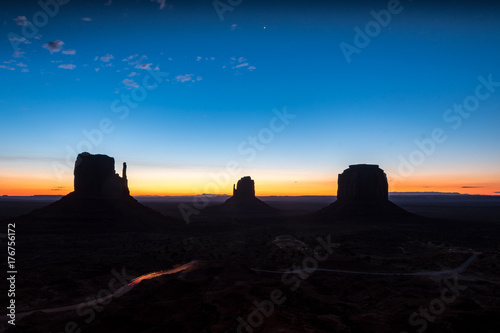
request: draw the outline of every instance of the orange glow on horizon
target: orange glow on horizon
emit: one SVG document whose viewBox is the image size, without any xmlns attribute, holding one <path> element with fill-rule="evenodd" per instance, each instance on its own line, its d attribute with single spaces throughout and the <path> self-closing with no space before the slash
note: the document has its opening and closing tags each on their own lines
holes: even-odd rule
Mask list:
<svg viewBox="0 0 500 333">
<path fill-rule="evenodd" d="M 17 196 L 49 195 L 66 195 L 73 191 L 73 181 L 68 181 L 66 180 L 60 183 L 56 182 L 52 179 L 29 177 L 20 177 L 0 177 L 0 195 Z"/>
<path fill-rule="evenodd" d="M 389 192 L 454 192 L 463 194 L 494 195 L 500 195 L 500 181 L 492 181 L 484 178 L 480 179 L 437 175 L 438 176 L 416 176 L 401 180 L 389 180 Z M 154 182 L 147 179 L 139 179 L 131 181 L 129 176 L 129 186 L 132 196 L 188 196 L 205 194 L 232 195 L 232 183 L 223 187 L 204 186 L 208 183 L 202 179 L 191 180 L 181 179 L 174 180 L 165 178 L 160 181 Z M 327 181 L 319 181 L 317 177 L 311 179 L 304 176 L 296 181 L 287 180 L 282 177 L 274 180 L 270 177 L 263 176 L 254 178 L 256 185 L 256 196 L 335 196 L 337 192 L 337 181 L 331 177 L 326 177 Z M 60 182 L 50 179 L 31 177 L 0 177 L 0 195 L 17 196 L 50 195 L 66 195 L 73 191 L 73 181 L 69 178 Z"/>
</svg>

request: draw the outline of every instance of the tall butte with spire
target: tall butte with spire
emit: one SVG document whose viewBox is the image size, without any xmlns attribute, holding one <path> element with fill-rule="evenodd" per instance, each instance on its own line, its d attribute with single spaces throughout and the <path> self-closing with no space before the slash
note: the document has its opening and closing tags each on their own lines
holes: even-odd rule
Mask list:
<svg viewBox="0 0 500 333">
<path fill-rule="evenodd" d="M 115 159 L 109 156 L 84 152 L 79 154 L 75 162 L 74 175 L 74 191 L 65 196 L 58 201 L 35 211 L 24 217 L 30 227 L 29 231 L 35 232 L 38 228 L 70 232 L 112 232 L 121 230 L 140 231 L 150 231 L 154 229 L 164 229 L 172 220 L 145 206 L 136 201 L 130 194 L 127 176 L 127 164 L 123 162 L 122 177 L 115 172 Z"/>
<path fill-rule="evenodd" d="M 351 165 L 340 174 L 338 176 L 338 181 L 337 200 L 328 206 L 316 213 L 316 216 L 326 219 L 330 219 L 356 217 L 365 217 L 363 218 L 378 217 L 408 216 L 413 215 L 388 200 L 388 185 L 386 173 L 378 165 L 366 164 L 359 164 L 357 165 Z"/>
<path fill-rule="evenodd" d="M 128 182 L 126 173 L 127 165 L 123 162 L 122 178 L 115 171 L 115 162 L 114 158 L 104 155 L 94 155 L 84 152 L 79 154 L 75 163 L 74 176 L 74 192 L 77 196 L 84 197 L 112 197 L 129 196 Z"/>
</svg>

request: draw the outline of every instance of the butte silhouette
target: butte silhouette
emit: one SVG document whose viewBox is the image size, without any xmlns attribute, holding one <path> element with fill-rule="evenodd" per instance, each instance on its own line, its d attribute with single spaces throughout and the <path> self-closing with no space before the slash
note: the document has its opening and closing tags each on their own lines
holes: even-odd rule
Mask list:
<svg viewBox="0 0 500 333">
<path fill-rule="evenodd" d="M 328 206 L 322 209 L 315 214 L 318 217 L 324 219 L 340 219 L 354 217 L 362 217 L 366 218 L 375 217 L 398 217 L 411 216 L 413 215 L 388 200 L 388 186 L 387 177 L 384 171 L 378 167 L 378 165 L 361 164 L 357 165 L 351 165 L 343 173 L 338 175 L 338 185 L 337 200 Z"/>
<path fill-rule="evenodd" d="M 244 176 L 237 183 L 237 185 L 233 185 L 233 196 L 220 205 L 208 207 L 206 211 L 210 213 L 222 213 L 265 214 L 274 214 L 278 212 L 278 210 L 272 207 L 255 197 L 255 185 L 254 180 L 252 180 L 250 176 Z"/>
<path fill-rule="evenodd" d="M 172 220 L 145 206 L 136 201 L 129 193 L 128 182 L 126 172 L 126 163 L 123 164 L 122 178 L 115 171 L 115 159 L 106 155 L 93 155 L 85 152 L 79 154 L 75 163 L 74 176 L 74 191 L 65 196 L 58 201 L 22 217 L 29 226 L 30 232 L 42 228 L 46 231 L 49 229 L 62 232 L 80 231 L 91 232 L 94 227 L 96 232 L 111 232 L 120 230 L 139 231 L 150 231 L 143 229 L 151 228 L 156 229 L 169 224 Z"/>
</svg>

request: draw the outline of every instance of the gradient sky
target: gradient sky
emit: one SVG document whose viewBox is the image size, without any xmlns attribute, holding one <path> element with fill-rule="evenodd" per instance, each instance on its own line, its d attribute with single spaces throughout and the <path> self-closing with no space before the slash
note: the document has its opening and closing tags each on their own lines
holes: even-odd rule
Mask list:
<svg viewBox="0 0 500 333">
<path fill-rule="evenodd" d="M 337 177 L 348 165 L 362 163 L 378 164 L 389 175 L 390 191 L 433 191 L 484 194 L 500 194 L 500 4 L 477 1 L 431 2 L 406 0 L 391 8 L 390 23 L 377 26 L 371 12 L 388 11 L 388 1 L 219 1 L 219 14 L 212 1 L 116 1 L 71 1 L 59 7 L 55 15 L 46 15 L 36 1 L 17 1 L 3 5 L 1 14 L 0 85 L 0 195 L 66 194 L 73 190 L 73 166 L 77 153 L 84 150 L 114 156 L 118 173 L 126 160 L 132 195 L 171 195 L 232 192 L 232 183 L 249 174 L 256 182 L 257 195 L 336 195 Z M 468 103 L 469 112 L 453 112 L 454 104 Z M 368 23 L 369 41 L 357 38 L 356 27 L 365 32 Z M 357 51 L 346 57 L 341 47 L 348 44 Z M 286 111 L 289 117 L 283 120 L 275 116 Z M 227 164 L 237 164 L 237 171 L 227 169 Z M 427 143 L 420 149 L 415 140 Z M 91 132 L 93 143 L 84 135 Z"/>
</svg>

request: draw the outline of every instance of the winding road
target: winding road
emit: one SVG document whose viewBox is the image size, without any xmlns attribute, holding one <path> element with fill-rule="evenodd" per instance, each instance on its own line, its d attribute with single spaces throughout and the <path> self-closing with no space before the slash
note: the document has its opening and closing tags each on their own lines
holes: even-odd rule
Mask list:
<svg viewBox="0 0 500 333">
<path fill-rule="evenodd" d="M 92 306 L 104 303 L 108 299 L 121 296 L 129 292 L 137 285 L 144 280 L 151 279 L 164 275 L 174 274 L 192 268 L 200 261 L 193 261 L 168 270 L 146 274 L 133 279 L 129 284 L 120 288 L 112 294 L 103 297 L 65 306 L 52 308 L 39 309 L 16 313 L 16 320 L 37 312 L 52 313 L 77 310 L 78 308 Z M 253 271 L 278 274 L 289 273 L 311 272 L 318 271 L 338 273 L 367 275 L 390 276 L 451 276 L 465 270 L 482 252 L 473 252 L 471 256 L 459 266 L 451 270 L 433 271 L 428 271 L 408 273 L 392 272 L 374 272 L 360 271 L 340 270 L 320 268 L 309 268 L 294 270 L 265 270 L 252 268 Z M 3 320 L 8 316 L 2 316 Z"/>
<path fill-rule="evenodd" d="M 277 274 L 290 273 L 313 272 L 318 271 L 338 273 L 365 275 L 392 276 L 447 276 L 456 274 L 465 270 L 477 257 L 482 252 L 473 252 L 472 256 L 469 258 L 459 266 L 455 268 L 450 270 L 434 271 L 428 271 L 408 273 L 396 272 L 375 272 L 359 271 L 341 270 L 318 268 L 308 268 L 293 270 L 281 270 L 277 271 L 271 270 L 264 270 L 252 268 L 253 271 L 269 273 L 275 273 Z"/>
<path fill-rule="evenodd" d="M 127 293 L 131 290 L 137 285 L 144 280 L 155 278 L 164 275 L 168 275 L 173 274 L 193 268 L 195 264 L 199 263 L 199 261 L 192 261 L 190 262 L 171 269 L 158 272 L 155 272 L 140 276 L 134 279 L 127 285 L 123 286 L 117 290 L 112 294 L 96 299 L 85 301 L 75 304 L 59 307 L 43 309 L 38 309 L 24 312 L 20 312 L 16 313 L 16 319 L 19 319 L 37 312 L 52 313 L 76 310 L 79 308 L 91 306 L 96 305 L 103 303 L 110 298 L 119 297 Z M 3 318 L 7 318 L 7 316 L 2 316 Z"/>
</svg>

